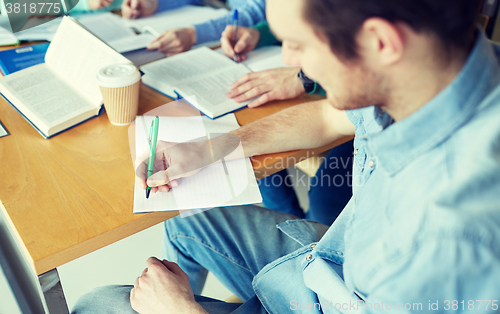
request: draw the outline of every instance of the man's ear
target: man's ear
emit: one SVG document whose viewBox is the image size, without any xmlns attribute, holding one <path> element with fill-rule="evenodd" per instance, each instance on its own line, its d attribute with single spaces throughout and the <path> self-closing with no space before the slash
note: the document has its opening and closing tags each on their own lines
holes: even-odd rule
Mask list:
<svg viewBox="0 0 500 314">
<path fill-rule="evenodd" d="M 391 65 L 398 62 L 402 58 L 404 50 L 404 38 L 397 25 L 381 18 L 368 18 L 363 24 L 358 34 L 357 39 L 358 45 L 361 49 L 359 51 L 364 57 L 366 60 L 374 65 L 384 66 Z"/>
</svg>

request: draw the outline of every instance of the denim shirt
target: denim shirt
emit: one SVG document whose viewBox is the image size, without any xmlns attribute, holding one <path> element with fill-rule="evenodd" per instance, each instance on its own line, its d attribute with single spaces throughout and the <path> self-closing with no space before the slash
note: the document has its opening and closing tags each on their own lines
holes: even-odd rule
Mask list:
<svg viewBox="0 0 500 314">
<path fill-rule="evenodd" d="M 269 313 L 376 313 L 393 311 L 397 313 L 462 313 L 489 313 L 500 312 L 500 86 L 500 48 L 493 45 L 480 33 L 465 65 L 454 81 L 423 107 L 407 118 L 395 123 L 389 115 L 375 106 L 346 112 L 355 127 L 355 159 L 353 175 L 353 197 L 342 213 L 325 234 L 320 224 L 302 220 L 280 224 L 278 228 L 304 246 L 300 249 L 269 264 L 254 278 L 253 284 L 256 294 Z"/>
</svg>

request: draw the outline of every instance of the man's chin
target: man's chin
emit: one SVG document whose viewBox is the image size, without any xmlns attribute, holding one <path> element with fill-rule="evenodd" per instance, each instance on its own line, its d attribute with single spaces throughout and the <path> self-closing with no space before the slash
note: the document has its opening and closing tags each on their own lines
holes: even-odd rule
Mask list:
<svg viewBox="0 0 500 314">
<path fill-rule="evenodd" d="M 330 105 L 336 109 L 344 111 L 344 110 L 348 110 L 357 109 L 354 107 L 352 107 L 348 105 L 348 102 L 339 101 L 338 99 L 332 97 L 328 97 L 328 92 L 327 95 L 327 99 Z"/>
<path fill-rule="evenodd" d="M 328 91 L 327 94 L 327 99 L 331 106 L 335 108 L 336 109 L 344 111 L 347 110 L 351 110 L 363 108 L 371 106 L 372 105 L 364 105 L 354 102 L 356 101 L 350 100 L 341 100 L 337 98 L 331 96 L 330 97 Z"/>
</svg>

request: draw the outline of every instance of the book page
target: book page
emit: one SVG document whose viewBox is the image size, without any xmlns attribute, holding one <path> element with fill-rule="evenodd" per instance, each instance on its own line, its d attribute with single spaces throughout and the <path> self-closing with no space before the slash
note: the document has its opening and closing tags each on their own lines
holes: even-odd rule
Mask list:
<svg viewBox="0 0 500 314">
<path fill-rule="evenodd" d="M 249 157 L 225 162 L 218 162 L 202 169 L 194 176 L 178 179 L 179 185 L 167 193 L 159 193 L 151 194 L 147 200 L 144 191 L 136 182 L 134 196 L 134 213 L 187 209 L 209 208 L 213 207 L 260 203 L 262 200 Z M 214 121 L 202 116 L 190 117 L 160 117 L 159 135 L 158 139 L 171 142 L 184 142 L 209 135 L 226 133 L 239 127 L 234 115 L 228 115 Z M 152 116 L 141 116 L 136 119 L 135 131 L 136 139 L 136 152 L 137 156 L 148 150 L 148 129 L 153 118 Z M 242 152 L 241 144 L 238 148 Z"/>
<path fill-rule="evenodd" d="M 191 80 L 187 83 L 176 87 L 177 92 L 185 98 L 192 96 L 196 97 L 198 104 L 200 110 L 212 118 L 237 109 L 247 105 L 251 100 L 240 103 L 235 102 L 234 100 L 227 97 L 226 94 L 230 91 L 229 86 L 235 82 L 239 78 L 245 74 L 251 72 L 246 66 L 241 64 L 236 66 Z"/>
<path fill-rule="evenodd" d="M 97 107 L 102 103 L 102 96 L 99 89 L 96 78 L 98 71 L 103 67 L 107 65 L 119 63 L 130 63 L 130 61 L 118 53 L 92 34 L 87 31 L 74 20 L 68 17 L 64 17 L 52 42 L 47 51 L 45 62 L 48 64 L 78 90 L 92 103 Z"/>
<path fill-rule="evenodd" d="M 240 63 L 245 65 L 254 72 L 256 72 L 288 66 L 284 64 L 281 53 L 283 47 L 276 45 L 258 48 L 258 49 L 250 51 L 246 55 L 248 58 Z M 214 50 L 214 51 L 222 55 L 225 55 L 223 50 L 221 48 Z"/>
<path fill-rule="evenodd" d="M 254 72 L 257 72 L 272 69 L 283 67 L 288 67 L 284 64 L 281 53 L 281 46 L 269 46 L 267 47 L 263 47 L 253 51 L 250 51 L 247 55 L 247 59 L 241 63 L 245 64 L 249 68 Z"/>
<path fill-rule="evenodd" d="M 193 78 L 213 73 L 213 71 L 231 67 L 237 64 L 228 58 L 217 53 L 206 47 L 202 47 L 197 49 L 186 52 L 150 63 L 141 67 L 141 70 L 145 73 L 155 78 L 163 81 L 173 86 L 177 86 Z"/>
<path fill-rule="evenodd" d="M 143 33 L 145 34 L 134 35 L 116 40 L 109 41 L 109 45 L 118 52 L 122 53 L 141 49 L 145 48 L 156 38 L 152 35 L 147 33 Z M 165 56 L 163 53 L 163 57 Z"/>
<path fill-rule="evenodd" d="M 8 98 L 23 114 L 43 131 L 40 122 L 49 128 L 59 124 L 73 117 L 89 111 L 97 111 L 96 107 L 86 100 L 60 77 L 55 73 L 45 64 L 39 64 L 14 73 L 4 77 L 0 81 L 3 86 L 2 90 Z M 3 89 L 7 89 L 6 93 Z"/>
</svg>

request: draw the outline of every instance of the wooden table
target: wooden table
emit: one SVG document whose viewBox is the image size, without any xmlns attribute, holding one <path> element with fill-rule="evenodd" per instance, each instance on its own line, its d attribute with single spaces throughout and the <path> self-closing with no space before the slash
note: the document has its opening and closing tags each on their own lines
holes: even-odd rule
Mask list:
<svg viewBox="0 0 500 314">
<path fill-rule="evenodd" d="M 178 211 L 144 214 L 132 214 L 134 171 L 130 154 L 128 139 L 128 127 L 113 126 L 104 114 L 60 134 L 49 140 L 42 138 L 32 126 L 7 102 L 0 99 L 0 119 L 11 134 L 0 139 L 0 206 L 4 206 L 17 229 L 33 260 L 37 273 L 42 274 L 61 265 L 177 215 Z M 347 138 L 318 149 L 288 152 L 256 157 L 252 160 L 257 178 L 261 178 L 292 165 L 297 162 L 344 142 Z M 295 100 L 276 102 L 254 109 L 245 108 L 235 113 L 241 126 L 283 109 L 306 101 L 317 100 L 319 96 L 305 96 Z M 173 100 L 143 85 L 142 84 L 139 115 Z"/>
</svg>

